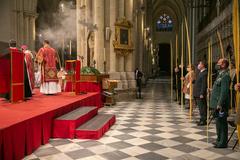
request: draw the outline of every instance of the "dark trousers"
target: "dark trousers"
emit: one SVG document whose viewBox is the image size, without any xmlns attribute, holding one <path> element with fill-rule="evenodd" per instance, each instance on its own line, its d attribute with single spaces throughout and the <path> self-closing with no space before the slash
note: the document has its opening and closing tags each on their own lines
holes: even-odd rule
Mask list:
<svg viewBox="0 0 240 160">
<path fill-rule="evenodd" d="M 181 104 L 181 94 L 183 94 L 183 105 L 185 105 L 185 94 L 183 93 L 182 92 L 181 88 L 178 88 L 178 96 L 179 104 Z"/>
<path fill-rule="evenodd" d="M 202 98 L 195 98 L 197 106 L 198 106 L 200 115 L 200 122 L 206 122 L 207 120 L 207 102 L 205 96 L 204 98 L 200 99 Z"/>
<path fill-rule="evenodd" d="M 217 139 L 216 144 L 217 142 L 217 146 L 223 147 L 227 145 L 228 135 L 228 129 L 227 116 L 223 117 L 219 118 L 221 117 L 216 118 L 216 125 Z"/>
<path fill-rule="evenodd" d="M 136 82 L 137 80 L 137 87 L 136 98 L 142 98 L 141 93 L 142 88 L 142 84 L 141 79 L 137 79 Z"/>
</svg>

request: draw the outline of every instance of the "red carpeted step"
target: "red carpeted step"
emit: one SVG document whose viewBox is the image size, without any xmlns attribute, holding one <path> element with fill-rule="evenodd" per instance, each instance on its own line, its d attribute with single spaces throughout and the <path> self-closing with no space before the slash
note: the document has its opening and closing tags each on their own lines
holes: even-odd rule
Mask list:
<svg viewBox="0 0 240 160">
<path fill-rule="evenodd" d="M 81 107 L 68 113 L 54 120 L 53 133 L 53 138 L 74 138 L 74 133 L 76 128 L 86 122 L 92 118 L 96 115 L 97 115 L 98 111 L 97 107 Z"/>
<path fill-rule="evenodd" d="M 75 136 L 76 138 L 85 139 L 97 139 L 101 138 L 104 134 L 104 133 L 108 131 L 113 124 L 115 123 L 116 119 L 115 115 L 101 114 L 99 114 L 84 124 L 77 128 L 75 132 Z"/>
</svg>

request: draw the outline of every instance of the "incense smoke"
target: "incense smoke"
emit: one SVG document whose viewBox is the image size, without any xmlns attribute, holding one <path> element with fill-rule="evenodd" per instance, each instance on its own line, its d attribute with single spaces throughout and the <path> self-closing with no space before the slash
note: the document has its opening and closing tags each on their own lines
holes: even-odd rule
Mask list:
<svg viewBox="0 0 240 160">
<path fill-rule="evenodd" d="M 41 41 L 45 39 L 48 39 L 55 48 L 61 48 L 63 47 L 63 43 L 65 43 L 65 47 L 67 47 L 69 43 L 70 40 L 75 41 L 77 40 L 77 18 L 76 13 L 77 15 L 76 7 L 71 3 L 67 3 L 67 2 L 63 4 L 59 4 L 60 8 L 59 12 L 53 13 L 52 15 L 48 15 L 48 17 L 52 17 L 50 19 L 50 24 L 48 21 L 48 24 L 44 18 L 40 20 L 40 26 L 39 34 L 41 34 L 41 38 L 40 36 Z M 79 20 L 78 23 L 82 26 L 87 27 L 88 31 L 96 30 L 96 25 L 91 24 L 92 20 L 90 19 L 86 20 Z M 82 15 L 81 11 L 78 14 Z M 50 14 L 48 13 L 42 13 L 45 14 Z"/>
</svg>

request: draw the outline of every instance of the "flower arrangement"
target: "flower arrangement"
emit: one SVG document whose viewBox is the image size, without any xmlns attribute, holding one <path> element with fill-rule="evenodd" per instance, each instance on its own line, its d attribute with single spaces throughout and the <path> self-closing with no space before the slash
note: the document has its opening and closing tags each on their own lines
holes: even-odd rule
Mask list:
<svg viewBox="0 0 240 160">
<path fill-rule="evenodd" d="M 81 74 L 90 75 L 100 75 L 100 72 L 96 69 L 93 67 L 85 67 L 81 68 Z"/>
</svg>

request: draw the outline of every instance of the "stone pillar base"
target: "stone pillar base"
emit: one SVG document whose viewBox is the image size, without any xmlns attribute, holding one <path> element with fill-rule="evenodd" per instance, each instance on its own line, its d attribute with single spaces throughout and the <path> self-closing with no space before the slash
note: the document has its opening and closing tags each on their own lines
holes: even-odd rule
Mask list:
<svg viewBox="0 0 240 160">
<path fill-rule="evenodd" d="M 119 81 L 118 86 L 118 88 L 116 88 L 117 94 L 117 98 L 116 96 L 117 101 L 124 101 L 134 99 L 136 98 L 136 82 L 134 72 L 112 72 L 114 73 L 109 73 L 111 81 L 112 80 L 117 80 Z"/>
<path fill-rule="evenodd" d="M 135 73 L 133 72 L 126 72 L 127 76 L 128 86 L 129 89 L 135 89 L 136 87 Z"/>
<path fill-rule="evenodd" d="M 112 80 L 117 80 L 119 81 L 118 86 L 118 88 L 116 89 L 121 90 L 135 89 L 136 87 L 136 82 L 134 72 L 112 72 L 114 73 L 109 73 L 111 81 Z"/>
</svg>

